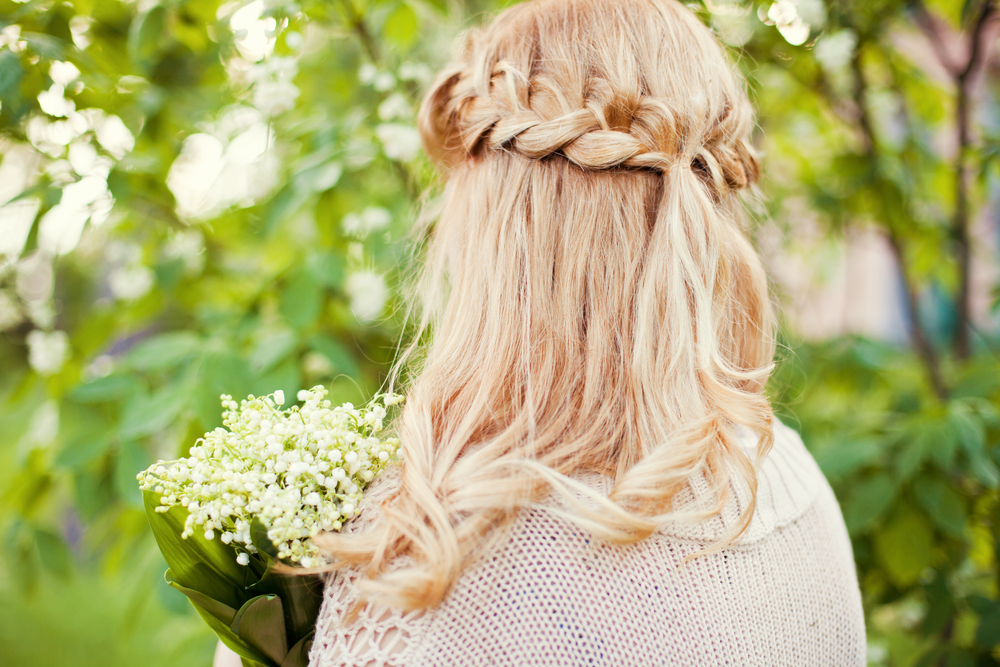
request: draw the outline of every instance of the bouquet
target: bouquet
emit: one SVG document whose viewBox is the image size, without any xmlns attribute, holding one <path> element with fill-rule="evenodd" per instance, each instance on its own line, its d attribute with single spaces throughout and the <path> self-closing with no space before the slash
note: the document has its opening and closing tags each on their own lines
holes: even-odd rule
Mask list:
<svg viewBox="0 0 1000 667">
<path fill-rule="evenodd" d="M 205 434 L 190 450 L 190 457 L 171 462 L 160 461 L 138 475 L 151 528 L 169 567 L 165 575 L 167 583 L 183 593 L 224 644 L 238 654 L 246 667 L 305 667 L 322 596 L 323 583 L 318 575 L 283 574 L 275 567 L 279 563 L 312 569 L 326 562 L 312 540 L 319 532 L 340 530 L 344 522 L 355 515 L 365 488 L 380 472 L 399 458 L 399 440 L 379 437 L 388 408 L 401 402 L 403 397 L 390 394 L 378 396 L 360 411 L 349 403 L 333 408 L 322 386 L 298 393 L 302 405 L 283 410 L 283 392 L 236 402 L 229 395 L 222 396 L 224 426 Z"/>
</svg>

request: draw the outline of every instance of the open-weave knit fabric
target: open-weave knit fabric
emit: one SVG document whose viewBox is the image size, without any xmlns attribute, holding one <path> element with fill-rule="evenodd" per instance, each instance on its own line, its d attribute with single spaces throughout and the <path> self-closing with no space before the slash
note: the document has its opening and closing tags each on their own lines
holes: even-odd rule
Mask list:
<svg viewBox="0 0 1000 667">
<path fill-rule="evenodd" d="M 735 496 L 723 514 L 697 524 L 673 522 L 639 544 L 619 546 L 600 543 L 550 510 L 561 503 L 552 498 L 521 514 L 506 540 L 462 575 L 444 601 L 435 609 L 405 613 L 369 604 L 351 624 L 343 620 L 358 598 L 356 570 L 330 576 L 310 658 L 310 667 L 564 667 L 589 665 L 611 667 L 680 666 L 853 667 L 867 664 L 864 620 L 849 540 L 835 496 L 795 431 L 778 423 L 773 447 L 759 473 L 758 503 L 750 529 L 740 541 L 720 552 L 681 562 L 719 537 L 735 522 L 747 500 L 747 491 L 734 487 Z M 376 505 L 398 485 L 398 475 L 383 477 L 363 501 L 362 514 L 348 530 L 361 530 L 378 519 Z M 708 490 L 703 478 L 693 478 L 682 503 L 697 503 Z M 611 480 L 594 476 L 585 481 L 606 495 L 611 489 Z M 757 445 L 746 437 L 747 449 Z"/>
</svg>

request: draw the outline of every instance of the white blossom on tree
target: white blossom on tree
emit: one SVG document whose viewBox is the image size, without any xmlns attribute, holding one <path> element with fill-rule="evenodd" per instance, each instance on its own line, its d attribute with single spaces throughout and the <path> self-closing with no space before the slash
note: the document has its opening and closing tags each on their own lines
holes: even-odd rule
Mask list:
<svg viewBox="0 0 1000 667">
<path fill-rule="evenodd" d="M 420 138 L 416 128 L 396 123 L 384 123 L 377 126 L 375 130 L 376 135 L 382 144 L 385 155 L 391 159 L 407 162 L 414 160 L 421 150 Z"/>
<path fill-rule="evenodd" d="M 57 330 L 49 332 L 36 329 L 28 333 L 26 340 L 29 350 L 29 365 L 40 375 L 46 376 L 55 374 L 61 370 L 69 356 L 70 350 L 68 335 L 63 331 Z"/>
<path fill-rule="evenodd" d="M 385 229 L 391 221 L 391 215 L 388 210 L 380 207 L 368 207 L 359 213 L 350 213 L 344 216 L 341 222 L 342 229 L 347 236 L 362 238 L 371 233 Z"/>
<path fill-rule="evenodd" d="M 348 275 L 346 282 L 346 290 L 350 298 L 350 308 L 360 322 L 366 323 L 373 321 L 381 315 L 389 296 L 389 290 L 382 275 L 372 270 L 361 270 Z"/>
</svg>

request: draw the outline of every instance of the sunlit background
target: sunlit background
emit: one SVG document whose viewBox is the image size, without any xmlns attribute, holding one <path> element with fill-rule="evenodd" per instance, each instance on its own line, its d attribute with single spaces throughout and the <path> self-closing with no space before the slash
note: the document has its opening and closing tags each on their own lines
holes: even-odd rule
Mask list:
<svg viewBox="0 0 1000 667">
<path fill-rule="evenodd" d="M 214 636 L 162 577 L 164 566 L 142 512 L 135 474 L 154 460 L 175 458 L 220 420 L 219 393 L 241 396 L 327 384 L 335 401 L 362 401 L 379 388 L 405 329 L 399 286 L 410 260 L 407 238 L 422 192 L 438 183 L 419 146 L 414 115 L 422 91 L 450 54 L 453 38 L 506 4 L 485 0 L 372 0 L 236 1 L 0 0 L 0 665 L 210 665 Z M 882 666 L 985 665 L 999 662 L 1000 380 L 998 320 L 1000 176 L 1000 23 L 985 0 L 706 1 L 689 5 L 731 49 L 757 105 L 766 179 L 752 202 L 755 236 L 783 311 L 780 359 L 769 391 L 782 418 L 800 431 L 838 493 L 854 543 L 869 627 L 869 663 Z"/>
</svg>

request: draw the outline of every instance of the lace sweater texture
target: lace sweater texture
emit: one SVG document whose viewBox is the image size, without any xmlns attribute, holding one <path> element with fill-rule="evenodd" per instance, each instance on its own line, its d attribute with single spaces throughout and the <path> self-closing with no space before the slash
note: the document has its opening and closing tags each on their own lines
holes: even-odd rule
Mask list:
<svg viewBox="0 0 1000 667">
<path fill-rule="evenodd" d="M 435 609 L 405 613 L 371 604 L 349 625 L 343 619 L 358 598 L 356 570 L 330 575 L 310 657 L 310 667 L 469 667 L 672 666 L 853 667 L 867 664 L 864 620 L 850 543 L 836 499 L 819 469 L 794 430 L 776 422 L 775 443 L 759 474 L 758 502 L 750 529 L 737 543 L 722 551 L 681 564 L 684 558 L 714 541 L 735 523 L 748 498 L 739 488 L 723 514 L 700 523 L 667 523 L 650 538 L 628 547 L 600 543 L 549 510 L 560 503 L 552 498 L 518 517 L 507 540 L 461 576 L 445 600 Z M 397 474 L 379 479 L 362 502 L 362 513 L 347 529 L 362 530 L 378 519 L 376 506 L 398 486 Z M 682 502 L 696 503 L 708 490 L 703 477 L 692 478 Z M 606 494 L 611 490 L 611 479 L 594 476 L 585 481 Z M 744 445 L 750 450 L 757 444 L 747 437 Z"/>
</svg>

